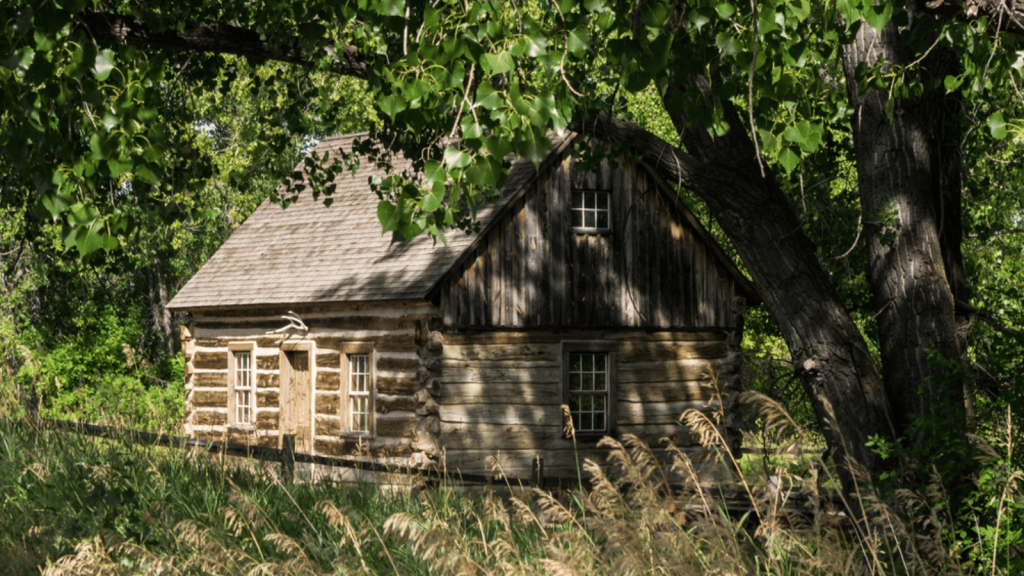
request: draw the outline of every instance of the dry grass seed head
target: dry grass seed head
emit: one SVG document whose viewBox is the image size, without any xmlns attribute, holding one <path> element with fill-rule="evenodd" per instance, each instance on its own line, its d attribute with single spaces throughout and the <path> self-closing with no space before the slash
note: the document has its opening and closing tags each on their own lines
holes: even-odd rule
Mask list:
<svg viewBox="0 0 1024 576">
<path fill-rule="evenodd" d="M 792 418 L 784 407 L 780 403 L 765 395 L 751 390 L 740 393 L 739 402 L 745 404 L 755 405 L 759 413 L 764 420 L 766 430 L 790 434 L 803 438 L 803 429 Z"/>
<path fill-rule="evenodd" d="M 575 519 L 574 515 L 560 502 L 550 493 L 539 489 L 534 489 L 533 494 L 545 517 L 552 523 L 558 524 L 570 521 Z"/>
<path fill-rule="evenodd" d="M 107 554 L 101 542 L 97 539 L 82 541 L 76 544 L 74 554 L 70 554 L 60 558 L 54 563 L 47 566 L 43 572 L 43 576 L 53 576 L 101 574 L 116 567 Z"/>
<path fill-rule="evenodd" d="M 688 409 L 682 413 L 680 418 L 686 426 L 690 428 L 691 432 L 697 435 L 698 441 L 705 448 L 720 446 L 725 447 L 724 440 L 713 422 L 709 419 L 707 415 L 700 411 L 695 409 Z"/>
<path fill-rule="evenodd" d="M 563 435 L 572 439 L 575 444 L 575 431 L 571 411 L 569 406 L 563 403 L 560 407 L 563 419 Z"/>
<path fill-rule="evenodd" d="M 342 537 L 339 546 L 343 546 L 347 543 L 353 546 L 360 564 L 363 569 L 368 570 L 361 547 L 361 533 L 357 532 L 350 521 L 348 515 L 333 503 L 329 501 L 320 501 L 316 507 L 328 520 L 328 524 L 332 527 L 341 529 L 342 533 Z"/>
<path fill-rule="evenodd" d="M 585 459 L 583 467 L 591 481 L 591 489 L 584 494 L 589 505 L 588 510 L 603 516 L 610 516 L 615 511 L 619 509 L 618 505 L 621 495 L 617 487 L 606 475 L 601 466 L 589 459 Z"/>
<path fill-rule="evenodd" d="M 570 565 L 564 562 L 557 560 L 546 558 L 540 560 L 540 566 L 543 572 L 552 576 L 576 576 L 577 574 Z"/>
</svg>

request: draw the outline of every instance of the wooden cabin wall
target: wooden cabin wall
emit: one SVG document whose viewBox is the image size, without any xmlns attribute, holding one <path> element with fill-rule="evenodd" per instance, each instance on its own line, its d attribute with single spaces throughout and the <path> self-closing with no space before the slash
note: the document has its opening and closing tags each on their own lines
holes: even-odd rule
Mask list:
<svg viewBox="0 0 1024 576">
<path fill-rule="evenodd" d="M 734 301 L 737 291 L 735 282 L 686 220 L 645 170 L 630 163 L 614 170 L 606 163 L 596 172 L 577 171 L 570 155 L 541 175 L 478 246 L 475 253 L 441 289 L 441 308 L 447 326 L 498 327 L 599 327 L 718 328 L 737 326 Z M 571 193 L 574 188 L 611 190 L 611 232 L 601 234 L 575 232 L 571 226 Z"/>
<path fill-rule="evenodd" d="M 486 457 L 494 456 L 507 476 L 530 477 L 535 456 L 542 456 L 547 477 L 576 478 L 577 462 L 589 457 L 602 464 L 607 453 L 593 442 L 578 442 L 578 453 L 563 433 L 562 398 L 562 342 L 594 341 L 611 343 L 617 358 L 617 435 L 635 434 L 655 449 L 666 436 L 696 461 L 707 460 L 710 455 L 678 421 L 683 411 L 692 408 L 707 412 L 723 409 L 730 415 L 740 388 L 740 355 L 735 332 L 570 331 L 445 333 L 443 355 L 443 388 L 440 398 L 440 443 L 444 446 L 447 470 L 474 474 L 489 473 Z M 739 435 L 726 418 L 727 433 L 738 449 Z"/>
<path fill-rule="evenodd" d="M 410 457 L 423 464 L 437 455 L 436 440 L 430 430 L 438 430 L 437 405 L 429 391 L 439 392 L 436 377 L 440 372 L 439 321 L 436 306 L 424 304 L 394 308 L 372 308 L 342 312 L 300 313 L 309 333 L 289 331 L 286 339 L 272 332 L 288 324 L 278 316 L 251 309 L 213 315 L 194 315 L 182 332 L 182 344 L 186 362 L 186 435 L 200 439 L 280 447 L 281 403 L 283 398 L 281 357 L 282 343 L 311 343 L 311 371 L 313 379 L 313 445 L 315 454 L 333 456 L 357 454 L 382 458 L 401 457 L 404 465 Z M 342 434 L 341 392 L 344 378 L 341 372 L 342 346 L 360 343 L 373 344 L 376 435 L 364 439 Z M 255 425 L 253 429 L 228 425 L 228 346 L 244 342 L 256 342 L 255 366 L 257 387 Z"/>
</svg>

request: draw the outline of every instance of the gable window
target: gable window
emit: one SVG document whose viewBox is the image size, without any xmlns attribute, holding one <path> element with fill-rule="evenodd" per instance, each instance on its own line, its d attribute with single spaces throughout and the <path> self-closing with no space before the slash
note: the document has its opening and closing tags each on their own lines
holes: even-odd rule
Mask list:
<svg viewBox="0 0 1024 576">
<path fill-rule="evenodd" d="M 610 192 L 598 190 L 583 190 L 577 189 L 572 191 L 572 224 L 574 229 L 580 231 L 602 231 L 610 229 Z"/>
<path fill-rule="evenodd" d="M 254 371 L 255 361 L 255 346 L 250 343 L 229 344 L 229 382 L 230 386 L 229 395 L 229 423 L 234 425 L 251 426 L 255 424 L 256 406 L 255 375 Z"/>
<path fill-rule="evenodd" d="M 354 344 L 343 346 L 342 357 L 343 399 L 341 404 L 343 428 L 346 432 L 361 435 L 372 435 L 374 431 L 375 398 L 373 374 L 373 353 L 372 346 Z"/>
<path fill-rule="evenodd" d="M 563 402 L 568 406 L 576 436 L 586 438 L 614 434 L 616 421 L 616 375 L 615 354 L 610 345 L 602 342 L 563 343 Z"/>
</svg>

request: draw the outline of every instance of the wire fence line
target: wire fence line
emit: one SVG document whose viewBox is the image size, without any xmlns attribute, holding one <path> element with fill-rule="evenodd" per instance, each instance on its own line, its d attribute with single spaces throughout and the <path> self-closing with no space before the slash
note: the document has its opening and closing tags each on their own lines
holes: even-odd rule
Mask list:
<svg viewBox="0 0 1024 576">
<path fill-rule="evenodd" d="M 429 484 L 452 482 L 464 484 L 493 484 L 497 482 L 507 483 L 511 487 L 563 488 L 590 484 L 585 478 L 545 478 L 543 458 L 538 455 L 534 462 L 534 478 L 488 476 L 475 474 L 449 473 L 435 469 L 426 469 L 397 465 L 390 465 L 353 458 L 319 456 L 294 451 L 294 435 L 282 435 L 282 448 L 198 439 L 73 421 L 39 418 L 33 420 L 40 428 L 106 438 L 114 440 L 184 449 L 190 448 L 206 450 L 213 453 L 279 463 L 281 478 L 288 482 L 294 481 L 294 463 L 306 463 L 397 475 L 403 475 L 422 478 Z M 741 517 L 749 513 L 757 504 L 749 499 L 749 494 L 724 490 L 705 489 L 723 511 L 733 517 Z M 807 514 L 810 500 L 828 501 L 842 510 L 841 496 L 792 492 L 787 494 L 782 505 L 793 512 Z M 685 491 L 685 487 L 672 484 L 670 489 Z"/>
<path fill-rule="evenodd" d="M 294 478 L 294 463 L 306 463 L 384 473 L 423 477 L 429 481 L 451 481 L 486 484 L 495 482 L 498 477 L 474 474 L 448 474 L 435 469 L 426 469 L 390 464 L 385 464 L 353 458 L 333 457 L 296 452 L 294 448 L 294 435 L 286 434 L 282 436 L 282 449 L 256 445 L 198 439 L 81 422 L 41 418 L 37 420 L 41 428 L 65 431 L 141 444 L 147 444 L 177 448 L 196 448 L 219 454 L 280 462 L 282 477 L 290 481 Z M 503 477 L 509 484 L 527 487 L 542 487 L 553 481 L 566 480 L 544 478 L 542 457 L 535 464 L 535 478 Z"/>
</svg>

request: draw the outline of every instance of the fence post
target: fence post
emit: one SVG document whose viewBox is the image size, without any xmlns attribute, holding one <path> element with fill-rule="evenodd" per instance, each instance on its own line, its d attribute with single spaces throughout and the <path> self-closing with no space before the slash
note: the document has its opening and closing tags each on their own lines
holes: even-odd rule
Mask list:
<svg viewBox="0 0 1024 576">
<path fill-rule="evenodd" d="M 281 474 L 283 479 L 287 482 L 291 483 L 294 478 L 294 469 L 295 459 L 294 455 L 295 441 L 295 436 L 292 434 L 283 434 L 282 439 L 281 466 Z"/>
<path fill-rule="evenodd" d="M 535 483 L 537 488 L 543 489 L 545 484 L 544 469 L 544 461 L 540 454 L 536 454 L 534 461 Z"/>
</svg>

